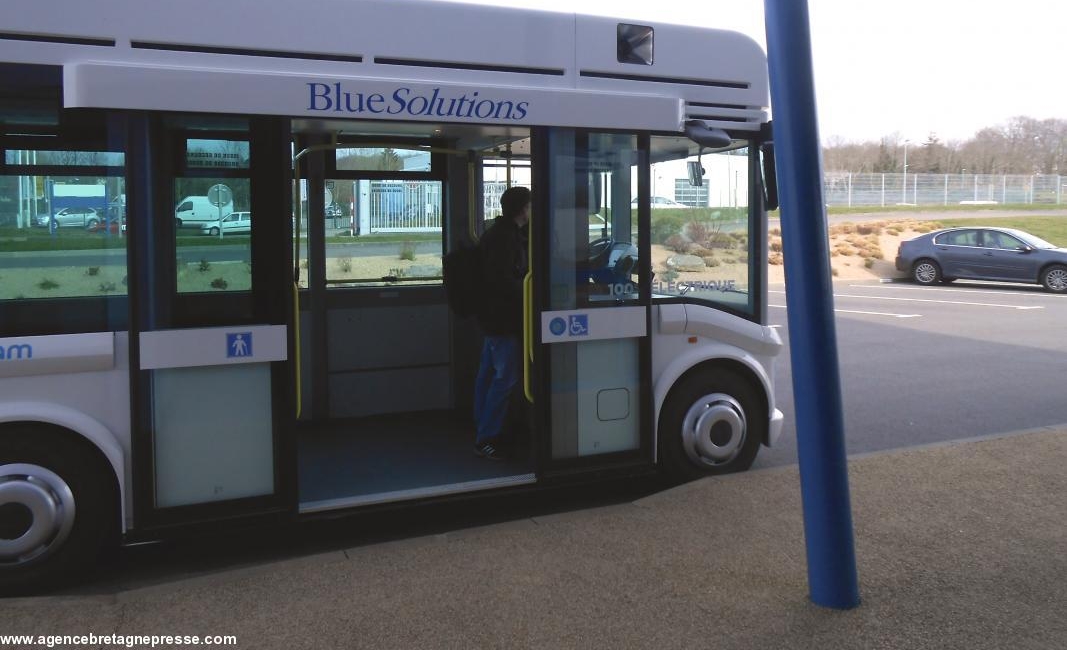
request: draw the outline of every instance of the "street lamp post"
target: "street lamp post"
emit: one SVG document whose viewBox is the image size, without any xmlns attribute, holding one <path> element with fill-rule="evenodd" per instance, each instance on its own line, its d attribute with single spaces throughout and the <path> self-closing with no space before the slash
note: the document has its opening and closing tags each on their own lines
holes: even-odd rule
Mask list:
<svg viewBox="0 0 1067 650">
<path fill-rule="evenodd" d="M 902 188 L 902 203 L 907 204 L 906 194 L 907 194 L 906 188 L 907 182 L 907 150 L 910 140 L 906 139 L 903 141 L 904 147 L 903 177 Z"/>
</svg>

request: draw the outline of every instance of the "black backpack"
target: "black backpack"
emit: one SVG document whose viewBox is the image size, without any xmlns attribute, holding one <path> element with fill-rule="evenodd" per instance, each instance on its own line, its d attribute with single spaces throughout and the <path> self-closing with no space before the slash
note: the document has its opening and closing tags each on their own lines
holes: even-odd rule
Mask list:
<svg viewBox="0 0 1067 650">
<path fill-rule="evenodd" d="M 480 300 L 480 289 L 482 273 L 480 249 L 474 245 L 463 243 L 443 257 L 443 279 L 449 306 L 457 316 L 468 317 L 477 314 Z"/>
</svg>

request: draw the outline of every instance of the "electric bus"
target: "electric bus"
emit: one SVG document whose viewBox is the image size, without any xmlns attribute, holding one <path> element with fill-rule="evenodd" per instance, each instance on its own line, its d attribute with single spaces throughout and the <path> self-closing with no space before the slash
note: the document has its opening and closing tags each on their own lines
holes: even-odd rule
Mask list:
<svg viewBox="0 0 1067 650">
<path fill-rule="evenodd" d="M 775 202 L 766 56 L 759 45 L 744 35 L 719 30 L 577 15 L 416 0 L 308 0 L 299 13 L 316 15 L 315 29 L 294 28 L 291 3 L 257 0 L 189 0 L 146 7 L 136 0 L 71 1 L 6 0 L 0 35 L 0 586 L 39 589 L 90 565 L 103 547 L 237 525 L 262 525 L 442 499 L 652 472 L 680 481 L 747 469 L 762 445 L 773 446 L 783 427 L 772 386 L 781 339 L 766 323 L 766 212 Z M 509 411 L 511 448 L 500 463 L 473 455 L 472 395 L 482 336 L 475 321 L 451 313 L 442 281 L 442 255 L 473 243 L 499 213 L 499 194 L 516 183 L 532 188 L 529 270 L 524 282 L 522 379 Z M 66 185 L 97 185 L 102 206 L 122 205 L 122 228 L 35 228 Z M 204 233 L 181 222 L 185 203 L 201 205 L 214 224 L 231 212 L 248 215 L 248 229 Z"/>
</svg>

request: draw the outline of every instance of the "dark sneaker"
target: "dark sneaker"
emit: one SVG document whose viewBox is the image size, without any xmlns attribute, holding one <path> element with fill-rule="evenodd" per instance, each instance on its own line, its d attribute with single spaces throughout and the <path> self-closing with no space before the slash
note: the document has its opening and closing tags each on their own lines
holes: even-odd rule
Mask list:
<svg viewBox="0 0 1067 650">
<path fill-rule="evenodd" d="M 484 443 L 480 444 L 475 444 L 474 450 L 475 456 L 487 458 L 493 460 L 503 460 L 503 456 L 499 448 L 498 448 L 491 443 Z"/>
</svg>

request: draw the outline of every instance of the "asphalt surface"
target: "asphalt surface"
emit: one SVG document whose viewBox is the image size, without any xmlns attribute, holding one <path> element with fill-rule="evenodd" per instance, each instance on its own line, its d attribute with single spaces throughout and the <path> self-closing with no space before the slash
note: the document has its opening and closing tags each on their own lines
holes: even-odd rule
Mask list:
<svg viewBox="0 0 1067 650">
<path fill-rule="evenodd" d="M 849 610 L 828 609 L 810 602 L 798 467 L 786 466 L 703 480 L 623 504 L 543 516 L 170 579 L 104 593 L 8 599 L 0 605 L 0 634 L 57 635 L 234 635 L 241 648 L 817 648 L 1058 649 L 1067 646 L 1067 500 L 1067 428 L 1044 428 L 1010 435 L 852 457 L 848 464 L 861 604 Z"/>
<path fill-rule="evenodd" d="M 881 283 L 838 280 L 833 284 L 837 343 L 848 452 L 854 454 L 1067 423 L 1067 401 L 1055 387 L 1061 384 L 1067 357 L 1062 331 L 1067 315 L 1067 296 L 1052 294 L 1035 285 L 961 281 L 946 286 L 924 287 L 908 282 Z M 775 394 L 786 417 L 780 444 L 760 451 L 756 467 L 797 463 L 787 301 L 781 286 L 771 287 L 769 320 L 786 344 L 776 363 Z"/>
</svg>

